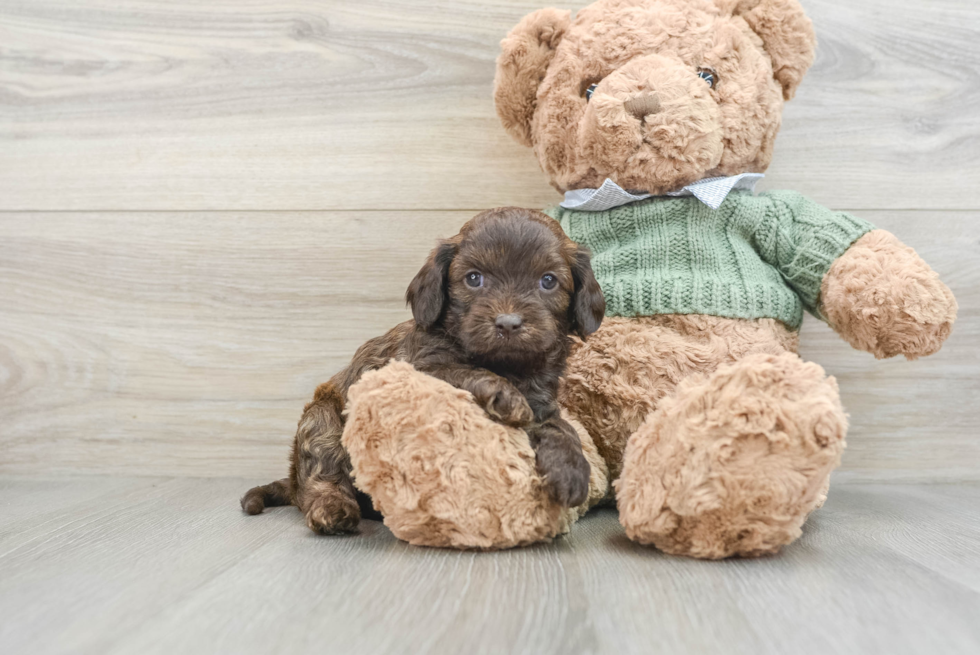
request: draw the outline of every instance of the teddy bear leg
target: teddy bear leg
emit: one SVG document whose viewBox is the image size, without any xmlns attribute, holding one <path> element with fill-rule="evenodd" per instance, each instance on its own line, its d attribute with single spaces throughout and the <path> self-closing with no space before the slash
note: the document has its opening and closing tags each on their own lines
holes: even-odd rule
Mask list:
<svg viewBox="0 0 980 655">
<path fill-rule="evenodd" d="M 697 315 L 662 315 L 653 317 L 626 318 L 616 317 L 605 319 L 601 328 L 584 342 L 577 342 L 569 359 L 566 373 L 559 391 L 559 403 L 585 427 L 609 469 L 610 479 L 619 478 L 627 442 L 648 416 L 656 410 L 661 400 L 673 394 L 680 383 L 693 375 L 708 375 L 719 367 L 758 353 L 777 355 L 788 351 L 797 352 L 798 335 L 773 319 L 744 320 Z"/>
<path fill-rule="evenodd" d="M 566 508 L 554 503 L 538 471 L 535 454 L 525 430 L 506 426 L 492 420 L 467 392 L 417 371 L 405 362 L 393 362 L 379 370 L 368 372 L 348 391 L 347 420 L 342 442 L 350 456 L 355 485 L 369 496 L 396 537 L 416 545 L 470 549 L 503 549 L 546 540 L 566 532 L 577 518 L 607 494 L 609 472 L 585 430 L 573 420 L 569 421 L 582 442 L 583 452 L 591 467 L 588 498 L 580 507 Z"/>
<path fill-rule="evenodd" d="M 707 376 L 694 376 L 682 382 L 671 396 L 665 398 L 628 441 L 621 477 L 615 482 L 620 519 L 630 539 L 675 554 L 712 559 L 770 554 L 799 537 L 807 515 L 823 503 L 831 471 L 838 465 L 845 445 L 846 421 L 836 382 L 814 363 L 805 363 L 794 353 L 750 355 Z"/>
</svg>

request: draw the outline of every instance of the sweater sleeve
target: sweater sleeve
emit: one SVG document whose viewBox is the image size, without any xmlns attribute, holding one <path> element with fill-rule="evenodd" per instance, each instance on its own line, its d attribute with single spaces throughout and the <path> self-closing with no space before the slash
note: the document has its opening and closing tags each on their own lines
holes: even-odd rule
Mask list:
<svg viewBox="0 0 980 655">
<path fill-rule="evenodd" d="M 806 310 L 819 318 L 819 298 L 822 281 L 832 264 L 859 238 L 875 228 L 869 222 L 843 212 L 836 212 L 814 202 L 798 193 L 789 191 L 774 191 L 760 195 L 769 201 L 765 218 L 755 234 L 755 245 L 762 259 L 776 268 L 801 299 Z"/>
</svg>

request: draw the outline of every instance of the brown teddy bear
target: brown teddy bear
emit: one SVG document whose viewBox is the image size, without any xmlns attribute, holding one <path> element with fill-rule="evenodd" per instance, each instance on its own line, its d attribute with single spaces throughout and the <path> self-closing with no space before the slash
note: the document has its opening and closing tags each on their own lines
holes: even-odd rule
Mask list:
<svg viewBox="0 0 980 655">
<path fill-rule="evenodd" d="M 831 471 L 840 463 L 847 423 L 835 380 L 796 354 L 803 309 L 825 320 L 851 345 L 882 358 L 901 354 L 911 359 L 936 352 L 950 333 L 957 305 L 950 291 L 911 248 L 859 218 L 826 209 L 793 192 L 752 193 L 752 188 L 770 163 L 784 101 L 791 99 L 814 57 L 815 39 L 810 22 L 796 0 L 598 0 L 571 19 L 570 12 L 544 8 L 524 18 L 502 42 L 495 89 L 497 112 L 510 135 L 534 150 L 544 171 L 566 200 L 551 212 L 572 239 L 593 249 L 593 267 L 606 297 L 608 317 L 598 332 L 574 348 L 560 398 L 576 421 L 594 471 L 589 503 L 570 511 L 547 505 L 520 433 L 469 414 L 467 427 L 445 412 L 409 413 L 405 408 L 424 405 L 461 411 L 468 402 L 401 364 L 366 377 L 352 397 L 346 440 L 358 485 L 370 493 L 397 535 L 416 543 L 486 548 L 513 546 L 560 534 L 586 509 L 614 491 L 622 523 L 631 539 L 672 553 L 707 558 L 769 554 L 797 538 L 807 515 L 824 501 Z M 442 434 L 421 457 L 416 434 Z M 481 445 L 489 433 L 502 446 L 491 453 Z"/>
</svg>

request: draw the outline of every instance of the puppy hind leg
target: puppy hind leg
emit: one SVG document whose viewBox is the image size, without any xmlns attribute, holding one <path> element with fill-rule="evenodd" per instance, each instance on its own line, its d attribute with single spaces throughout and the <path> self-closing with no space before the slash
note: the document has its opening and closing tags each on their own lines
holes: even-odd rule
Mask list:
<svg viewBox="0 0 980 655">
<path fill-rule="evenodd" d="M 308 527 L 315 532 L 327 535 L 355 532 L 361 517 L 356 493 L 350 477 L 351 466 L 348 456 L 341 443 L 344 424 L 342 416 L 344 404 L 343 397 L 330 382 L 317 389 L 313 401 L 305 409 L 299 424 L 294 445 L 293 464 L 296 483 L 295 504 L 306 515 Z"/>
<path fill-rule="evenodd" d="M 321 480 L 308 480 L 300 509 L 305 514 L 308 527 L 316 533 L 324 535 L 334 535 L 356 532 L 361 517 L 360 510 L 353 487 L 348 479 L 345 485 L 344 481 Z"/>
<path fill-rule="evenodd" d="M 250 515 L 260 514 L 267 507 L 274 507 L 292 504 L 291 484 L 288 477 L 265 485 L 258 486 L 251 489 L 243 496 L 240 502 L 243 510 Z"/>
</svg>

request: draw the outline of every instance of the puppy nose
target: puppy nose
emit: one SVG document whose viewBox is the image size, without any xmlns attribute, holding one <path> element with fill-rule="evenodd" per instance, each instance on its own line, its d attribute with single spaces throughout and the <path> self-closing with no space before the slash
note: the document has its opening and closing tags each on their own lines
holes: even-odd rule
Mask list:
<svg viewBox="0 0 980 655">
<path fill-rule="evenodd" d="M 659 112 L 661 108 L 661 104 L 659 96 L 655 93 L 651 92 L 644 92 L 624 102 L 624 107 L 628 113 L 641 120 L 648 115 L 654 114 Z"/>
<path fill-rule="evenodd" d="M 501 314 L 496 317 L 495 324 L 497 328 L 507 334 L 511 334 L 519 330 L 522 326 L 522 319 L 520 315 L 514 314 Z"/>
</svg>

